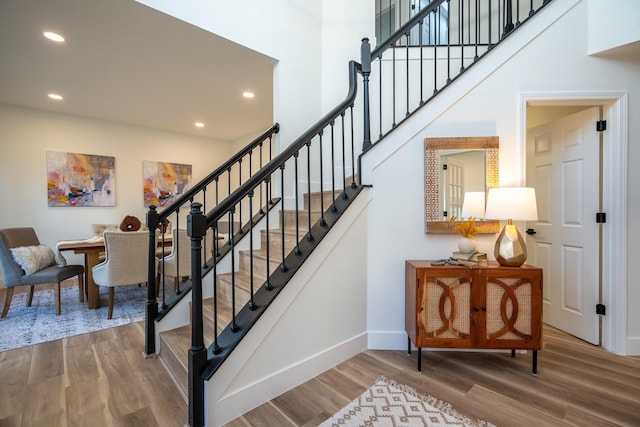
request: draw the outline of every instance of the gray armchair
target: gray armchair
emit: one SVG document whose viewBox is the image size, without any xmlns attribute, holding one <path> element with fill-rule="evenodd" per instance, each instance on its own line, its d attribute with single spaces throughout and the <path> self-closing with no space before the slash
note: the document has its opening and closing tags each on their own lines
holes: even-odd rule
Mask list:
<svg viewBox="0 0 640 427">
<path fill-rule="evenodd" d="M 108 319 L 112 318 L 114 302 L 114 287 L 119 286 L 147 283 L 148 279 L 148 268 L 149 252 L 148 243 L 149 235 L 148 231 L 133 231 L 129 232 L 111 231 L 105 231 L 104 235 L 106 256 L 105 260 L 92 268 L 94 282 L 98 285 L 109 288 L 109 296 Z"/>
<path fill-rule="evenodd" d="M 6 288 L 5 302 L 1 317 L 5 318 L 10 307 L 15 287 L 20 286 L 29 286 L 27 306 L 31 306 L 35 285 L 58 283 L 54 290 L 55 312 L 58 316 L 61 312 L 60 290 L 62 281 L 77 276 L 78 282 L 79 300 L 84 301 L 83 285 L 84 281 L 84 267 L 80 265 L 57 266 L 54 261 L 29 274 L 24 269 L 15 259 L 11 249 L 41 246 L 40 242 L 33 228 L 24 227 L 22 228 L 9 228 L 0 230 L 0 263 L 3 275 L 3 283 Z"/>
</svg>

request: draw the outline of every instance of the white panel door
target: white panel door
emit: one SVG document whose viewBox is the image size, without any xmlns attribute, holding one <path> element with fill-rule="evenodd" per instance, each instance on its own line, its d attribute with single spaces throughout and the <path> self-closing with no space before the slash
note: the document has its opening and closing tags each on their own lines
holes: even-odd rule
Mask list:
<svg viewBox="0 0 640 427">
<path fill-rule="evenodd" d="M 527 131 L 527 185 L 536 187 L 539 221 L 526 224 L 536 233 L 527 235 L 528 258 L 527 263 L 544 268 L 543 308 L 544 322 L 594 344 L 600 344 L 599 319 L 594 310 L 599 300 L 600 285 L 599 274 L 599 227 L 594 220 L 600 204 L 599 137 L 595 124 L 599 117 L 599 108 L 594 107 L 540 126 Z"/>
</svg>

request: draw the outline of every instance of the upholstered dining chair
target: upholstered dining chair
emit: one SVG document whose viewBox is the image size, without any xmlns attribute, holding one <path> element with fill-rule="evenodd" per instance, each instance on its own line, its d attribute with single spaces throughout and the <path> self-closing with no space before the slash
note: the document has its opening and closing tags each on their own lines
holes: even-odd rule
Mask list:
<svg viewBox="0 0 640 427">
<path fill-rule="evenodd" d="M 78 282 L 79 300 L 84 301 L 83 285 L 84 281 L 84 267 L 80 265 L 57 266 L 55 262 L 55 255 L 49 247 L 41 244 L 34 229 L 29 227 L 21 227 L 19 228 L 8 228 L 0 230 L 0 263 L 3 275 L 3 283 L 6 288 L 5 302 L 1 317 L 5 318 L 10 307 L 15 287 L 20 286 L 29 286 L 27 301 L 27 306 L 31 308 L 35 285 L 48 284 L 58 284 L 54 289 L 55 311 L 56 315 L 61 314 L 61 301 L 60 297 L 61 281 L 77 276 Z"/>
<path fill-rule="evenodd" d="M 156 279 L 156 283 L 157 291 L 159 291 L 162 276 L 174 277 L 174 290 L 178 290 L 178 282 L 180 278 L 188 278 L 191 274 L 191 241 L 185 229 L 172 229 L 172 245 L 170 253 L 159 260 Z"/>
<path fill-rule="evenodd" d="M 108 319 L 112 319 L 114 302 L 114 287 L 121 286 L 139 284 L 148 282 L 148 272 L 149 250 L 148 243 L 149 235 L 148 231 L 133 231 L 129 232 L 113 231 L 104 231 L 106 259 L 92 268 L 94 282 L 98 285 L 109 289 Z"/>
</svg>

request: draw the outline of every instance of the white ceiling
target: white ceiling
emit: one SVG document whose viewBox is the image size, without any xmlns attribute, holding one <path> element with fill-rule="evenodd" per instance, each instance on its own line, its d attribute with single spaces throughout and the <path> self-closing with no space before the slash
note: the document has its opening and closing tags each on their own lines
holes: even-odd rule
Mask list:
<svg viewBox="0 0 640 427">
<path fill-rule="evenodd" d="M 272 73 L 275 60 L 130 0 L 0 0 L 0 103 L 108 120 L 227 141 L 233 141 L 258 134 L 272 125 Z M 66 42 L 60 45 L 42 37 L 42 31 L 55 31 L 65 36 Z M 56 103 L 46 96 L 51 92 L 61 93 L 65 99 Z M 249 100 L 242 97 L 242 91 L 254 91 L 255 97 Z M 205 128 L 195 128 L 195 121 L 205 122 Z"/>
</svg>

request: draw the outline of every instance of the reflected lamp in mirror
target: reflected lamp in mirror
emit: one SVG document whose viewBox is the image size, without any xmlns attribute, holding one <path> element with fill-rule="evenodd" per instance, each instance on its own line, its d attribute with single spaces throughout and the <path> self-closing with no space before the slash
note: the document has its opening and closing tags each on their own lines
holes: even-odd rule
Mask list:
<svg viewBox="0 0 640 427">
<path fill-rule="evenodd" d="M 463 195 L 467 192 L 482 192 L 486 195 L 487 190 L 498 186 L 499 164 L 499 140 L 497 136 L 479 136 L 475 137 L 429 137 L 424 140 L 424 197 L 425 233 L 432 234 L 455 233 L 453 217 L 458 218 L 465 217 L 462 215 Z M 498 233 L 500 229 L 499 221 L 482 219 L 484 214 L 476 216 L 476 223 L 479 233 Z"/>
<path fill-rule="evenodd" d="M 461 218 L 466 219 L 473 218 L 478 220 L 484 218 L 485 214 L 485 192 L 465 192 L 461 212 Z"/>
<path fill-rule="evenodd" d="M 502 265 L 516 267 L 521 266 L 527 260 L 527 252 L 524 239 L 512 221 L 530 221 L 537 220 L 537 206 L 534 188 L 525 187 L 502 187 L 489 189 L 485 218 L 508 221 L 500 233 L 494 247 L 494 254 L 497 261 Z"/>
</svg>

